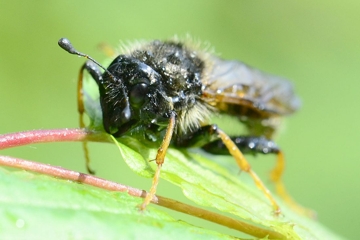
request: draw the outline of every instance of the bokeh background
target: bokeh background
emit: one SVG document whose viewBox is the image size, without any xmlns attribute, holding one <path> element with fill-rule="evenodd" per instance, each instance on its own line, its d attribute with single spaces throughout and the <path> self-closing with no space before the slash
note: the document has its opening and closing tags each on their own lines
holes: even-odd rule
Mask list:
<svg viewBox="0 0 360 240">
<path fill-rule="evenodd" d="M 303 104 L 301 110 L 287 119 L 285 127 L 277 141 L 287 156 L 287 169 L 284 178 L 291 193 L 299 202 L 317 211 L 319 221 L 335 232 L 350 239 L 357 239 L 359 230 L 360 200 L 360 109 L 360 0 L 345 0 L 341 2 L 323 0 L 309 1 L 242 1 L 234 0 L 130 1 L 8 1 L 0 0 L 0 134 L 25 130 L 77 127 L 78 117 L 76 110 L 76 81 L 78 70 L 84 60 L 67 54 L 57 46 L 57 39 L 67 36 L 78 49 L 101 61 L 106 57 L 97 47 L 101 43 L 117 46 L 120 40 L 124 41 L 140 39 L 165 39 L 177 34 L 181 36 L 188 34 L 212 44 L 218 54 L 227 59 L 239 59 L 262 70 L 283 76 L 293 81 Z M 83 154 L 79 143 L 53 143 L 29 146 L 3 151 L 3 154 L 49 163 L 84 172 Z M 99 176 L 146 189 L 150 187 L 150 180 L 136 176 L 121 160 L 116 147 L 109 144 L 90 144 L 92 165 Z M 275 158 L 270 156 L 257 158 L 252 161 L 265 180 Z M 159 194 L 176 198 L 182 197 L 180 191 L 168 183 L 161 182 Z"/>
</svg>

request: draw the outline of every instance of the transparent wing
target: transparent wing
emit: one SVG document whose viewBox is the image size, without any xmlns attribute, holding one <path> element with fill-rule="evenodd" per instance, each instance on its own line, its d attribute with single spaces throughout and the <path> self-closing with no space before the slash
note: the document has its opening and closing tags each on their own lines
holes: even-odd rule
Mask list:
<svg viewBox="0 0 360 240">
<path fill-rule="evenodd" d="M 227 61 L 217 58 L 213 58 L 213 68 L 204 84 L 205 88 L 203 91 L 205 97 L 209 100 L 211 104 L 222 110 L 226 110 L 230 105 L 237 105 L 241 107 L 236 110 L 241 110 L 245 109 L 255 111 L 264 115 L 284 115 L 289 114 L 297 110 L 300 106 L 300 101 L 294 93 L 293 87 L 291 83 L 279 77 L 264 73 L 241 62 L 235 61 Z"/>
</svg>

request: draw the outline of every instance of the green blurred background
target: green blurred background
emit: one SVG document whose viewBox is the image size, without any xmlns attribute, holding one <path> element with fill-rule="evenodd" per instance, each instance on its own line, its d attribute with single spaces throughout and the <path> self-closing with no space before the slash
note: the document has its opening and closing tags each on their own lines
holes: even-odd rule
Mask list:
<svg viewBox="0 0 360 240">
<path fill-rule="evenodd" d="M 359 231 L 360 199 L 359 163 L 360 157 L 360 125 L 360 0 L 346 0 L 339 3 L 325 0 L 311 1 L 226 1 L 220 0 L 186 1 L 68 1 L 1 1 L 0 5 L 0 134 L 24 130 L 78 127 L 78 116 L 76 110 L 76 81 L 78 70 L 84 60 L 69 55 L 58 47 L 57 40 L 61 37 L 68 37 L 78 49 L 101 61 L 106 57 L 97 47 L 99 43 L 106 43 L 117 47 L 119 40 L 154 39 L 165 39 L 176 34 L 183 36 L 188 33 L 196 38 L 211 43 L 222 57 L 228 59 L 239 59 L 258 68 L 292 80 L 303 103 L 301 110 L 287 120 L 285 130 L 279 135 L 278 142 L 286 154 L 287 168 L 284 178 L 291 194 L 301 203 L 316 210 L 319 221 L 334 231 L 350 239 L 356 239 Z M 54 143 L 29 146 L 3 151 L 3 154 L 49 163 L 84 172 L 83 154 L 79 143 Z M 117 148 L 109 144 L 90 144 L 92 165 L 99 176 L 146 189 L 150 187 L 150 180 L 141 178 L 132 173 L 120 158 Z M 252 162 L 264 178 L 273 164 L 274 157 L 259 157 Z M 181 195 L 178 189 L 161 181 L 159 194 L 177 198 Z"/>
</svg>

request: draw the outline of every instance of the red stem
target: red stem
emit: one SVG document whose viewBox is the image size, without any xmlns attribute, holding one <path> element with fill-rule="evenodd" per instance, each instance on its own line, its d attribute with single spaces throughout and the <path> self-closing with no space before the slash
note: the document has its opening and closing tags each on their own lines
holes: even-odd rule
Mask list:
<svg viewBox="0 0 360 240">
<path fill-rule="evenodd" d="M 73 181 L 112 191 L 128 192 L 130 196 L 145 198 L 148 193 L 146 191 L 134 188 L 90 175 L 77 172 L 59 167 L 53 166 L 31 161 L 4 156 L 0 156 L 0 165 L 5 166 L 18 168 L 52 176 L 55 177 Z M 263 238 L 267 237 L 270 239 L 283 239 L 284 236 L 276 232 L 251 225 L 247 223 L 209 211 L 161 196 L 155 195 L 151 202 L 158 205 L 180 212 L 213 222 L 251 235 L 256 237 Z"/>
<path fill-rule="evenodd" d="M 84 129 L 56 129 L 54 130 L 36 130 L 0 135 L 0 150 L 3 149 L 37 143 L 46 143 L 55 142 L 74 141 L 113 142 L 107 133 L 92 131 Z M 31 161 L 4 156 L 0 156 L 0 165 L 12 167 L 35 172 L 82 183 L 108 190 L 115 191 L 128 192 L 131 196 L 144 198 L 148 193 L 144 191 L 89 175 L 73 171 L 62 168 Z M 159 196 L 154 196 L 152 203 L 177 211 L 203 219 L 261 238 L 267 237 L 270 239 L 283 239 L 284 236 L 276 232 L 251 225 L 247 223 L 199 208 L 179 202 L 174 200 Z"/>
<path fill-rule="evenodd" d="M 31 144 L 38 143 L 63 142 L 70 141 L 78 141 L 83 142 L 83 141 L 106 142 L 112 142 L 108 135 L 102 132 L 93 131 L 84 129 L 55 129 L 51 130 L 39 130 L 27 131 L 15 133 L 0 135 L 0 150 L 15 147 Z"/>
</svg>

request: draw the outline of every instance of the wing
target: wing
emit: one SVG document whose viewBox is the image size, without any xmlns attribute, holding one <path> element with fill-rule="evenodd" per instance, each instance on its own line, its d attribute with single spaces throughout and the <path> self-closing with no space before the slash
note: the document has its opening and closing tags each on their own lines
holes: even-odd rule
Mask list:
<svg viewBox="0 0 360 240">
<path fill-rule="evenodd" d="M 203 83 L 204 87 L 203 92 L 204 99 L 221 111 L 227 112 L 230 114 L 242 116 L 253 116 L 263 118 L 273 115 L 287 115 L 297 110 L 300 106 L 300 101 L 294 93 L 292 84 L 289 82 L 279 77 L 270 75 L 248 66 L 242 62 L 234 61 L 227 61 L 217 58 L 213 58 L 211 62 L 213 62 L 213 67 L 207 78 Z"/>
</svg>

